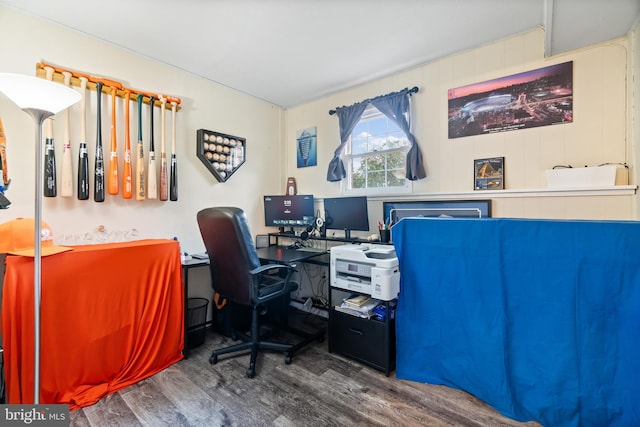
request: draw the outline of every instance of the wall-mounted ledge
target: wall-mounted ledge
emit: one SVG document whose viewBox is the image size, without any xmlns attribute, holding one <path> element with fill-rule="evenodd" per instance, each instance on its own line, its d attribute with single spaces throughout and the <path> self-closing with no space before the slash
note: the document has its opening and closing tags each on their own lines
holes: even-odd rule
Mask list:
<svg viewBox="0 0 640 427">
<path fill-rule="evenodd" d="M 624 196 L 636 194 L 638 185 L 615 185 L 617 186 L 574 188 L 559 188 L 525 189 L 485 190 L 480 191 L 458 192 L 427 193 L 413 194 L 404 194 L 392 196 L 370 196 L 369 200 L 393 200 L 400 201 L 405 200 L 409 201 L 413 200 L 436 199 L 486 199 L 491 198 L 554 197 L 575 197 L 598 196 Z"/>
</svg>

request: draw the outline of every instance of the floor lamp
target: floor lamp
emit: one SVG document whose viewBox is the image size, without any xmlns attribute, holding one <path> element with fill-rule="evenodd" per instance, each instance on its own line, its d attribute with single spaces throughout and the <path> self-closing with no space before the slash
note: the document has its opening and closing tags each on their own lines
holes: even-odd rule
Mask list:
<svg viewBox="0 0 640 427">
<path fill-rule="evenodd" d="M 34 404 L 39 404 L 40 378 L 40 309 L 41 287 L 41 227 L 42 171 L 42 125 L 44 120 L 69 107 L 79 101 L 81 97 L 79 93 L 61 84 L 32 76 L 4 73 L 0 73 L 0 92 L 4 93 L 9 99 L 32 117 L 37 125 L 36 146 L 35 154 L 36 160 L 35 205 L 34 240 L 34 351 Z"/>
</svg>

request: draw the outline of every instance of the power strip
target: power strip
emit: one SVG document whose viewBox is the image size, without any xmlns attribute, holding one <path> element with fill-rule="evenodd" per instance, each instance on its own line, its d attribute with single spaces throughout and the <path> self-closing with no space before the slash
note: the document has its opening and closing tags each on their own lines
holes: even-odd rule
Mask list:
<svg viewBox="0 0 640 427">
<path fill-rule="evenodd" d="M 328 319 L 328 312 L 327 310 L 315 307 L 312 306 L 309 310 L 305 308 L 305 304 L 300 302 L 291 300 L 290 302 L 290 306 L 302 311 L 303 311 Z"/>
</svg>

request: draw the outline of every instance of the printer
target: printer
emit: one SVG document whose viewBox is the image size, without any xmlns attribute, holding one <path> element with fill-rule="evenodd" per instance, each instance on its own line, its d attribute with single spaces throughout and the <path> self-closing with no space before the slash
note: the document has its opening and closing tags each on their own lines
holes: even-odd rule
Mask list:
<svg viewBox="0 0 640 427">
<path fill-rule="evenodd" d="M 398 259 L 393 246 L 389 245 L 371 244 L 366 243 L 362 244 L 349 244 L 332 247 L 330 251 L 330 283 L 332 287 L 362 293 L 383 301 L 388 301 L 398 297 L 400 284 L 400 276 Z"/>
</svg>

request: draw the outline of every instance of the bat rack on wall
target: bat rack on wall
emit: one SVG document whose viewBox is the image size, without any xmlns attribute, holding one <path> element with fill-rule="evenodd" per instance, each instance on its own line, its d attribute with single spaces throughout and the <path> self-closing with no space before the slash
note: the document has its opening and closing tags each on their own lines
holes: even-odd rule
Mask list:
<svg viewBox="0 0 640 427">
<path fill-rule="evenodd" d="M 36 64 L 36 76 L 42 78 L 46 78 L 46 74 L 45 67 L 50 67 L 54 69 L 53 80 L 63 84 L 64 78 L 63 72 L 67 72 L 71 74 L 71 80 L 70 84 L 77 87 L 81 87 L 80 77 L 87 77 L 87 89 L 95 91 L 97 86 L 96 83 L 100 81 L 103 85 L 102 92 L 106 94 L 112 94 L 113 90 L 116 90 L 116 96 L 123 98 L 129 93 L 129 99 L 137 103 L 138 96 L 142 96 L 143 102 L 148 105 L 152 97 L 154 98 L 154 107 L 161 107 L 162 103 L 160 98 L 164 98 L 169 103 L 175 102 L 177 111 L 181 110 L 181 98 L 170 96 L 159 93 L 154 93 L 126 87 L 121 83 L 117 81 L 74 70 L 70 70 L 41 61 Z"/>
</svg>

